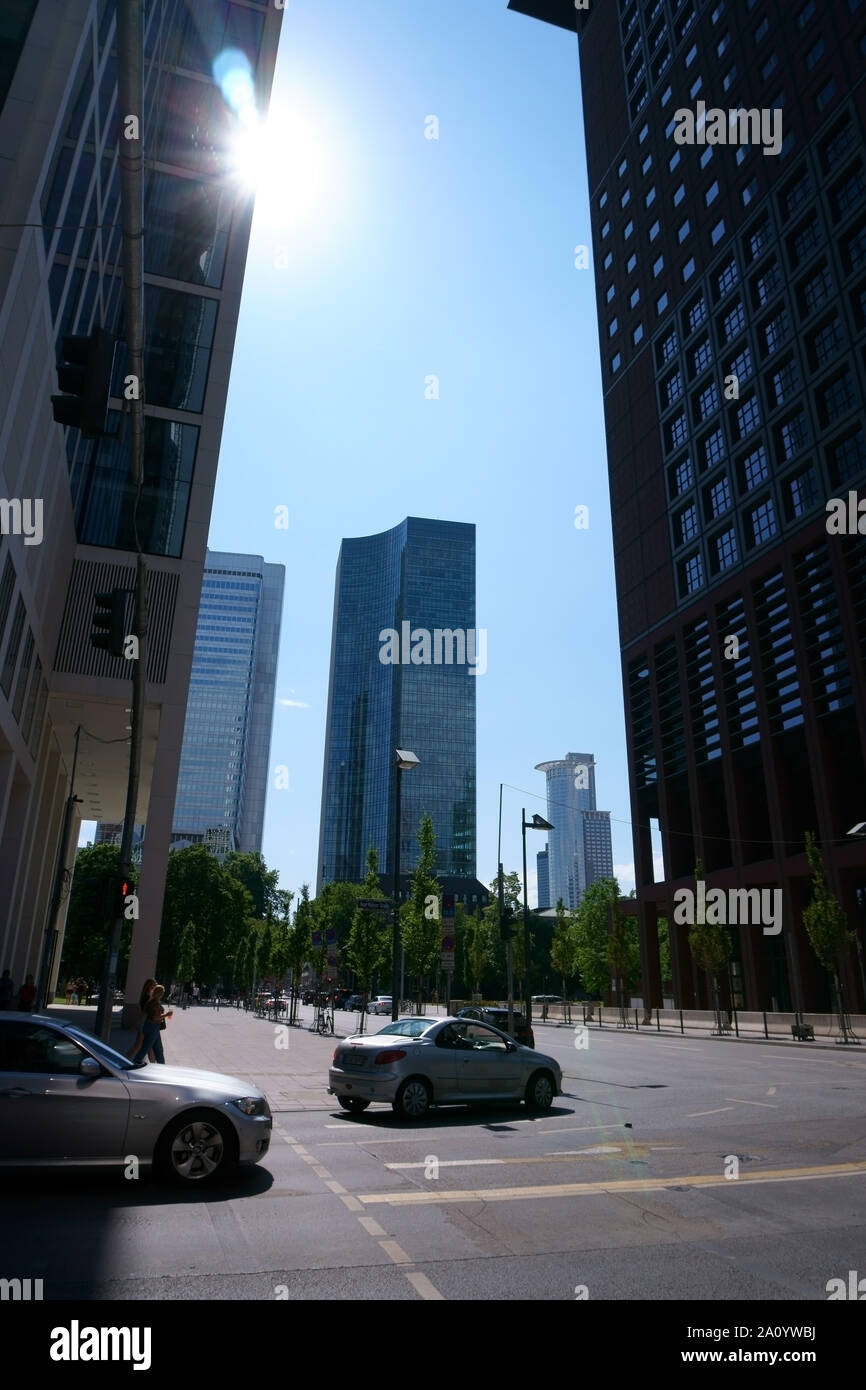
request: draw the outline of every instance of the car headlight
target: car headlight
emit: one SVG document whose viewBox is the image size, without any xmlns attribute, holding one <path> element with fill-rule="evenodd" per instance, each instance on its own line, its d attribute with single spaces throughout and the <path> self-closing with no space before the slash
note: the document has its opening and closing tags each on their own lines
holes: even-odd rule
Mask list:
<svg viewBox="0 0 866 1390">
<path fill-rule="evenodd" d="M 240 1109 L 244 1114 L 249 1116 L 258 1115 L 270 1115 L 270 1111 L 267 1100 L 263 1097 L 244 1097 L 235 1099 L 231 1102 Z"/>
</svg>

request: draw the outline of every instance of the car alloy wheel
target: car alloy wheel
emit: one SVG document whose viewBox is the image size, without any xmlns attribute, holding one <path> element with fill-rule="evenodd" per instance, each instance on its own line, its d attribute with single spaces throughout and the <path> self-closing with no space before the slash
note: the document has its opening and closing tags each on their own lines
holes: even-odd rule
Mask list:
<svg viewBox="0 0 866 1390">
<path fill-rule="evenodd" d="M 369 1100 L 363 1098 L 339 1096 L 338 1101 L 341 1108 L 353 1114 L 359 1114 L 366 1110 L 370 1104 Z"/>
<path fill-rule="evenodd" d="M 525 1098 L 527 1106 L 532 1110 L 543 1111 L 551 1107 L 554 1095 L 553 1085 L 548 1073 L 539 1071 L 533 1074 L 527 1086 Z"/>
<path fill-rule="evenodd" d="M 416 1077 L 408 1080 L 402 1084 L 392 1106 L 399 1116 L 406 1119 L 422 1119 L 430 1107 L 431 1096 L 428 1084 L 421 1078 Z"/>
<path fill-rule="evenodd" d="M 211 1113 L 195 1113 L 180 1117 L 166 1129 L 161 1142 L 158 1163 L 163 1173 L 172 1181 L 181 1185 L 209 1183 L 235 1165 L 234 1142 L 227 1121 Z"/>
</svg>

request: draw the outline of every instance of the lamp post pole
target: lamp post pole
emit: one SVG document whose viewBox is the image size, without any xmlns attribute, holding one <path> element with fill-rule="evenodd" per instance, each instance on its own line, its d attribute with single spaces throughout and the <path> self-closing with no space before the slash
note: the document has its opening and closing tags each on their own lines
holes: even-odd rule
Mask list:
<svg viewBox="0 0 866 1390">
<path fill-rule="evenodd" d="M 523 925 L 524 947 L 524 987 L 526 1016 L 527 1022 L 531 1028 L 532 1016 L 532 1007 L 530 983 L 530 944 L 529 921 L 527 894 L 526 818 L 525 807 L 522 811 L 522 847 L 523 869 Z"/>
<path fill-rule="evenodd" d="M 394 864 L 393 887 L 392 966 L 392 1021 L 397 1021 L 399 1010 L 399 953 L 400 941 L 399 918 L 400 838 L 401 792 L 401 782 L 402 770 L 398 762 L 395 771 L 396 782 L 395 799 Z"/>
</svg>

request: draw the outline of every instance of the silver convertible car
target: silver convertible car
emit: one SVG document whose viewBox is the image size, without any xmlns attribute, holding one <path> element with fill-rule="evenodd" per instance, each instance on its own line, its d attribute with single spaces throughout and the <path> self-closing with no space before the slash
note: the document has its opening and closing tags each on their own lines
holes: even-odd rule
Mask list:
<svg viewBox="0 0 866 1390">
<path fill-rule="evenodd" d="M 341 1108 L 357 1114 L 365 1110 L 372 1101 L 389 1102 L 401 1118 L 421 1119 L 431 1107 L 485 1101 L 523 1100 L 531 1110 L 546 1111 L 562 1090 L 562 1071 L 556 1059 L 517 1043 L 504 1032 L 485 1023 L 457 1018 L 436 1019 L 408 1017 L 389 1024 L 376 1034 L 349 1038 L 337 1046 L 329 1073 L 329 1093 L 336 1096 Z"/>
<path fill-rule="evenodd" d="M 5 1012 L 0 1015 L 0 1166 L 98 1165 L 124 1168 L 132 1158 L 178 1184 L 192 1186 L 208 1182 L 240 1163 L 256 1163 L 269 1148 L 272 1121 L 267 1099 L 246 1081 L 208 1071 L 145 1063 L 136 1066 L 109 1046 L 75 1026 L 45 1016 Z"/>
</svg>

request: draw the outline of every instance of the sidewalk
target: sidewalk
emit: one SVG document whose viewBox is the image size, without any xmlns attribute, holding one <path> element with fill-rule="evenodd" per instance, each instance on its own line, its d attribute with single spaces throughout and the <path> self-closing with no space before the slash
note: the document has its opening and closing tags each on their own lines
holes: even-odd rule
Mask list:
<svg viewBox="0 0 866 1390">
<path fill-rule="evenodd" d="M 621 1026 L 619 1008 L 612 1006 L 596 1007 L 592 1017 L 584 1019 L 582 1004 L 572 1004 L 571 1009 L 571 1022 L 564 1022 L 559 1016 L 559 1006 L 552 1006 L 546 1019 L 533 1013 L 533 1027 L 573 1028 L 584 1025 L 588 1030 L 609 1029 L 667 1036 L 714 1037 L 715 1017 L 711 1011 L 682 1010 L 682 1028 L 679 1010 L 671 1009 L 660 1010 L 658 1020 L 654 1009 L 651 1023 L 643 1023 L 643 1008 L 627 1010 L 628 1028 Z M 738 1013 L 735 1027 L 732 1016 L 730 1020 L 730 1031 L 720 1036 L 735 1042 L 804 1048 L 808 1049 L 849 1047 L 856 1050 L 858 1042 L 843 1044 L 837 1020 L 831 1015 L 804 1015 L 804 1022 L 814 1027 L 815 1039 L 803 1042 L 792 1037 L 790 1025 L 794 1015 L 768 1015 L 768 1037 L 764 1036 L 763 1016 L 755 1013 Z M 849 1015 L 851 1027 L 862 1048 L 866 1046 L 866 1015 Z"/>
</svg>

